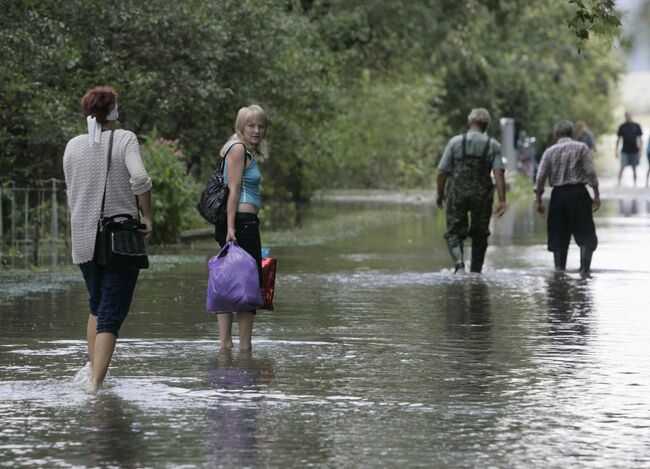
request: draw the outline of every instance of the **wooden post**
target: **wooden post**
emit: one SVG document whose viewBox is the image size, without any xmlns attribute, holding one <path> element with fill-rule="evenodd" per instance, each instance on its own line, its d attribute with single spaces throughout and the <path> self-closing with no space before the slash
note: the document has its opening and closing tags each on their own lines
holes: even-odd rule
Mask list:
<svg viewBox="0 0 650 469">
<path fill-rule="evenodd" d="M 23 244 L 23 262 L 27 262 L 29 258 L 29 254 L 28 241 L 30 241 L 29 237 L 29 196 L 30 188 L 28 184 L 24 190 L 24 221 Z"/>
<path fill-rule="evenodd" d="M 54 268 L 57 264 L 58 256 L 57 249 L 58 227 L 58 215 L 57 192 L 57 180 L 52 177 L 51 202 L 51 234 L 50 232 L 51 240 L 51 255 L 52 265 Z"/>
<path fill-rule="evenodd" d="M 3 240 L 4 242 L 3 233 L 3 190 L 1 185 L 0 188 L 0 261 L 2 260 L 3 254 Z"/>
<path fill-rule="evenodd" d="M 25 188 L 24 207 L 24 228 L 23 239 L 26 244 L 28 238 L 29 228 L 29 192 L 30 190 L 29 185 Z"/>
<path fill-rule="evenodd" d="M 11 195 L 11 238 L 12 248 L 15 244 L 16 239 L 16 199 L 15 182 L 11 181 L 10 184 L 12 186 Z"/>
</svg>

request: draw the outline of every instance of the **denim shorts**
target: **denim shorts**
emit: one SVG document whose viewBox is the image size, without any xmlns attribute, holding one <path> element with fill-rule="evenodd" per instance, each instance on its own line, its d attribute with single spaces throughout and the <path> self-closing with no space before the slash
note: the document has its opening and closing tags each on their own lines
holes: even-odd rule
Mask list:
<svg viewBox="0 0 650 469">
<path fill-rule="evenodd" d="M 621 167 L 631 166 L 636 167 L 639 163 L 639 157 L 638 153 L 629 153 L 621 152 Z"/>
<path fill-rule="evenodd" d="M 97 333 L 109 332 L 117 337 L 120 328 L 128 313 L 138 276 L 140 270 L 120 270 L 108 268 L 97 264 L 96 259 L 79 265 L 84 278 L 89 297 L 89 301 L 91 314 L 97 317 Z"/>
</svg>

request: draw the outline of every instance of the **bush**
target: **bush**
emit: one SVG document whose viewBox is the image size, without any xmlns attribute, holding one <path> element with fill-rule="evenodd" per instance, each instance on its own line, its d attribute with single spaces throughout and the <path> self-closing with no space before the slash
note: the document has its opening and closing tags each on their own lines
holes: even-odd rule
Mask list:
<svg viewBox="0 0 650 469">
<path fill-rule="evenodd" d="M 369 70 L 365 70 L 362 74 L 359 86 L 349 88 L 349 93 L 340 97 L 346 104 L 329 129 L 336 169 L 331 180 L 331 186 L 347 188 L 369 188 L 373 189 L 431 187 L 436 158 L 442 151 L 450 133 L 443 123 L 442 117 L 433 113 L 430 104 L 433 95 L 438 97 L 442 92 L 434 76 L 408 75 L 409 79 L 390 77 L 377 77 Z"/>
<path fill-rule="evenodd" d="M 181 231 L 188 228 L 204 225 L 195 207 L 202 189 L 201 185 L 191 180 L 185 173 L 185 163 L 183 155 L 176 142 L 159 138 L 155 129 L 152 134 L 145 136 L 141 149 L 145 166 L 153 182 L 152 197 L 154 211 L 155 225 L 152 239 L 152 243 L 173 243 L 177 241 Z"/>
</svg>

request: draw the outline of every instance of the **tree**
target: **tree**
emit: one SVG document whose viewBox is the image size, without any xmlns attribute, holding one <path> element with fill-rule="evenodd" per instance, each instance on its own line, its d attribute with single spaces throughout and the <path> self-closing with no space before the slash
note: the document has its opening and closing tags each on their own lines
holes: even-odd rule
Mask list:
<svg viewBox="0 0 650 469">
<path fill-rule="evenodd" d="M 238 108 L 256 102 L 270 113 L 271 160 L 262 167 L 265 218 L 299 220 L 298 208 L 317 188 L 345 185 L 376 187 L 428 185 L 432 167 L 448 136 L 463 129 L 470 107 L 487 106 L 495 117 L 514 116 L 528 133 L 543 138 L 558 118 L 589 118 L 591 129 L 605 131 L 620 65 L 611 50 L 611 38 L 618 34 L 618 16 L 612 0 L 547 0 L 538 3 L 525 0 L 389 0 L 181 0 L 176 2 L 127 0 L 108 3 L 98 0 L 2 1 L 3 14 L 0 20 L 0 98 L 0 168 L 3 177 L 30 179 L 62 175 L 60 161 L 66 140 L 85 129 L 78 102 L 85 89 L 101 84 L 112 84 L 120 95 L 121 125 L 143 136 L 156 128 L 162 138 L 176 141 L 187 160 L 183 171 L 203 180 L 218 163 L 218 150 L 232 133 Z M 499 134 L 496 121 L 490 133 Z"/>
</svg>

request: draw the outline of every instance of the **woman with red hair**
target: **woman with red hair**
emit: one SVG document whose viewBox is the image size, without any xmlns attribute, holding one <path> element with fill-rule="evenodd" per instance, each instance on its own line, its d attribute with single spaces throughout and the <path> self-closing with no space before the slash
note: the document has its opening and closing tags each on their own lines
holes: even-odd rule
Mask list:
<svg viewBox="0 0 650 469">
<path fill-rule="evenodd" d="M 87 334 L 89 362 L 77 376 L 84 379 L 87 389 L 94 392 L 101 387 L 109 367 L 119 330 L 129 310 L 139 271 L 113 268 L 100 265 L 97 260 L 96 241 L 101 210 L 107 218 L 117 214 L 129 214 L 140 219 L 146 227 L 142 232 L 149 234 L 153 228 L 153 219 L 151 199 L 151 181 L 144 167 L 137 138 L 133 132 L 115 128 L 118 112 L 117 94 L 110 86 L 92 88 L 82 97 L 81 106 L 87 121 L 88 133 L 72 138 L 66 146 L 63 162 L 71 218 L 72 252 L 73 262 L 79 265 L 89 294 L 90 312 L 87 325 Z M 110 167 L 108 163 L 109 150 L 111 155 Z M 90 372 L 90 378 L 83 378 Z"/>
</svg>

